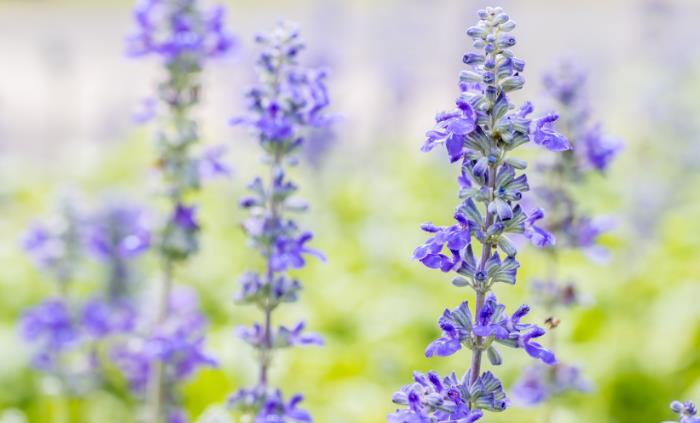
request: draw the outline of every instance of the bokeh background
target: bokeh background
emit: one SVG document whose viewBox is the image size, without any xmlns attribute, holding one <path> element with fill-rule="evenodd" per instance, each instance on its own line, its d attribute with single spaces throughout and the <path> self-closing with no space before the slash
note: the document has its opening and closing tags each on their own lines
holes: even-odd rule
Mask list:
<svg viewBox="0 0 700 423">
<path fill-rule="evenodd" d="M 194 417 L 223 402 L 232 391 L 253 381 L 253 352 L 231 334 L 233 326 L 251 322 L 257 311 L 232 304 L 239 274 L 258 263 L 238 227 L 245 214 L 236 206 L 247 181 L 260 170 L 255 143 L 245 132 L 227 126 L 227 120 L 243 110 L 241 91 L 252 80 L 253 34 L 271 27 L 280 17 L 298 22 L 308 43 L 306 63 L 327 65 L 334 112 L 343 116 L 332 137 L 318 143 L 296 174 L 313 209 L 302 222 L 318 234 L 314 244 L 329 255 L 328 264 L 313 263 L 299 275 L 306 287 L 301 302 L 277 312 L 285 322 L 305 316 L 311 329 L 326 335 L 325 349 L 297 349 L 279 354 L 272 376 L 288 392 L 305 391 L 308 407 L 320 423 L 381 423 L 393 408 L 391 393 L 410 380 L 412 371 L 466 369 L 467 355 L 426 360 L 422 350 L 439 333 L 435 321 L 444 308 L 460 303 L 465 292 L 450 285 L 449 278 L 410 260 L 411 251 L 425 238 L 417 226 L 427 220 L 446 224 L 457 201 L 454 195 L 455 166 L 448 166 L 442 154 L 420 154 L 423 133 L 431 127 L 434 113 L 452 105 L 462 54 L 471 46 L 463 31 L 475 21 L 475 11 L 488 3 L 470 0 L 229 0 L 229 27 L 241 40 L 237 53 L 212 65 L 206 73 L 202 119 L 205 143 L 227 143 L 234 177 L 209 185 L 199 197 L 204 228 L 203 250 L 179 273 L 179 282 L 196 288 L 212 325 L 207 349 L 222 361 L 219 369 L 201 371 L 185 388 L 186 407 Z M 584 210 L 616 218 L 617 227 L 602 240 L 613 251 L 609 263 L 595 264 L 577 252 L 565 255 L 562 268 L 594 301 L 561 317 L 560 355 L 583 366 L 597 388 L 589 395 L 573 394 L 554 402 L 554 422 L 655 423 L 672 417 L 667 404 L 673 399 L 700 399 L 700 43 L 700 3 L 695 0 L 501 0 L 501 4 L 518 23 L 516 53 L 527 61 L 527 86 L 518 99 L 539 99 L 542 93 L 541 74 L 558 59 L 571 58 L 588 70 L 592 111 L 610 133 L 627 141 L 625 150 L 606 177 L 590 177 L 578 192 Z M 30 222 L 50 214 L 58 192 L 78 191 L 88 208 L 116 194 L 153 206 L 151 126 L 135 126 L 131 117 L 161 75 L 156 61 L 127 59 L 123 40 L 132 27 L 129 0 L 0 0 L 0 413 L 1 422 L 133 422 L 132 401 L 122 390 L 96 391 L 82 398 L 63 398 L 29 367 L 28 354 L 17 333 L 16 321 L 22 310 L 51 294 L 56 287 L 24 257 L 18 241 Z M 499 289 L 501 299 L 512 306 L 528 299 L 528 282 L 544 272 L 544 254 L 525 249 L 518 286 Z M 502 415 L 490 414 L 485 422 L 541 422 L 545 409 L 512 408 Z M 510 349 L 499 373 L 510 387 L 529 358 Z M 87 262 L 80 274 L 81 290 L 89 294 L 101 276 L 99 265 Z M 142 264 L 143 284 L 154 283 L 156 263 L 147 257 Z M 531 148 L 530 158 L 544 153 Z"/>
</svg>

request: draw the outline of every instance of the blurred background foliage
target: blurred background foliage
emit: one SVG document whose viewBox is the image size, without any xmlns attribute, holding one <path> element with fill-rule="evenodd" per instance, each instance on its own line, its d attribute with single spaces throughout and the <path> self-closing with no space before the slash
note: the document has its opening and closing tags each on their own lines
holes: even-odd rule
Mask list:
<svg viewBox="0 0 700 423">
<path fill-rule="evenodd" d="M 196 288 L 212 325 L 207 348 L 222 361 L 219 369 L 201 371 L 185 389 L 186 406 L 195 418 L 253 379 L 253 353 L 232 335 L 233 327 L 256 319 L 256 310 L 232 304 L 239 274 L 259 264 L 238 226 L 244 215 L 236 206 L 247 181 L 260 170 L 254 143 L 244 132 L 227 127 L 226 119 L 242 110 L 241 89 L 251 78 L 251 34 L 270 27 L 279 16 L 300 22 L 308 42 L 307 61 L 332 68 L 330 82 L 335 111 L 344 117 L 331 138 L 311 147 L 316 153 L 295 173 L 312 208 L 302 223 L 316 232 L 315 245 L 329 255 L 328 264 L 314 263 L 298 275 L 306 286 L 301 302 L 280 310 L 280 320 L 307 319 L 310 329 L 326 335 L 327 347 L 283 351 L 274 362 L 273 377 L 288 392 L 303 391 L 318 423 L 380 423 L 392 409 L 391 393 L 410 380 L 412 371 L 466 369 L 469 360 L 464 353 L 441 359 L 425 359 L 422 350 L 439 332 L 435 321 L 444 308 L 456 306 L 469 292 L 450 286 L 449 278 L 410 260 L 412 249 L 425 239 L 417 226 L 424 221 L 446 224 L 457 201 L 454 195 L 455 166 L 447 166 L 440 152 L 423 156 L 418 149 L 436 111 L 452 105 L 461 56 L 470 46 L 463 31 L 474 21 L 474 13 L 485 1 L 230 0 L 229 25 L 239 36 L 243 47 L 233 58 L 214 66 L 206 76 L 206 104 L 202 114 L 206 143 L 227 142 L 235 176 L 213 183 L 198 197 L 204 226 L 203 250 L 179 273 L 179 282 Z M 582 205 L 593 213 L 614 216 L 618 226 L 602 240 L 612 251 L 611 261 L 599 266 L 576 252 L 563 257 L 562 268 L 594 301 L 561 317 L 559 354 L 584 367 L 597 388 L 591 395 L 573 394 L 555 402 L 553 422 L 655 423 L 671 417 L 667 404 L 673 399 L 700 399 L 700 165 L 700 107 L 699 4 L 693 0 L 509 1 L 500 2 L 518 22 L 516 52 L 528 62 L 528 84 L 520 99 L 539 99 L 541 72 L 562 56 L 575 59 L 590 71 L 589 86 L 595 116 L 627 143 L 624 153 L 606 177 L 592 177 L 578 190 Z M 133 422 L 133 402 L 119 385 L 78 398 L 66 398 L 28 364 L 28 352 L 17 336 L 16 319 L 24 308 L 53 293 L 54 286 L 21 253 L 18 240 L 32 220 L 50 214 L 57 193 L 69 187 L 80 192 L 88 209 L 115 192 L 157 208 L 160 200 L 153 198 L 151 128 L 133 126 L 129 117 L 159 75 L 156 63 L 134 63 L 123 56 L 123 38 L 130 28 L 130 1 L 12 1 L 0 1 L 0 49 L 3 53 L 0 93 L 0 387 L 0 422 Z M 518 286 L 500 290 L 500 300 L 512 306 L 527 300 L 529 281 L 545 272 L 546 256 L 532 249 L 524 249 Z M 488 422 L 539 422 L 546 410 L 515 408 L 501 415 L 488 415 Z M 79 292 L 87 296 L 100 282 L 102 268 L 87 260 L 78 278 Z M 528 359 L 522 354 L 508 353 L 500 373 L 509 387 Z M 155 261 L 147 256 L 141 263 L 142 283 L 147 287 L 156 276 Z M 546 153 L 532 148 L 530 159 Z"/>
</svg>

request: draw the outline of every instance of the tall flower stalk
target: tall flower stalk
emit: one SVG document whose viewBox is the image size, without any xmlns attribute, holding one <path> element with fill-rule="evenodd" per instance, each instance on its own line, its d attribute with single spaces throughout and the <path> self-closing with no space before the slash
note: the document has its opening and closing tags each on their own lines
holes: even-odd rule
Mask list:
<svg viewBox="0 0 700 423">
<path fill-rule="evenodd" d="M 242 199 L 241 206 L 250 211 L 250 216 L 242 225 L 252 244 L 264 261 L 264 268 L 260 273 L 250 272 L 243 275 L 237 302 L 256 305 L 262 313 L 262 321 L 250 327 L 238 327 L 237 334 L 258 352 L 258 381 L 253 387 L 241 389 L 230 398 L 230 404 L 245 414 L 252 416 L 255 422 L 312 421 L 309 413 L 297 407 L 303 397 L 298 393 L 288 401 L 284 400 L 281 390 L 274 387 L 270 380 L 270 369 L 277 350 L 294 346 L 323 345 L 320 335 L 304 332 L 305 325 L 303 321 L 292 326 L 276 325 L 273 320 L 275 310 L 282 304 L 296 301 L 301 288 L 300 282 L 292 277 L 288 272 L 304 267 L 308 254 L 323 259 L 323 254 L 305 245 L 312 239 L 312 232 L 301 230 L 289 214 L 306 210 L 307 206 L 292 197 L 298 188 L 288 177 L 289 167 L 297 163 L 295 156 L 300 150 L 309 131 L 329 124 L 331 120 L 323 114 L 329 103 L 324 81 L 325 73 L 319 70 L 305 68 L 299 65 L 298 56 L 303 47 L 297 27 L 281 22 L 271 33 L 255 37 L 262 51 L 256 63 L 260 82 L 247 92 L 249 116 L 234 119 L 233 123 L 250 127 L 263 151 L 263 161 L 268 167 L 268 177 L 257 177 L 249 184 L 250 196 Z"/>
<path fill-rule="evenodd" d="M 545 323 L 552 332 L 561 322 L 560 310 L 580 305 L 582 297 L 574 282 L 560 274 L 560 256 L 564 251 L 581 250 L 596 261 L 605 258 L 607 251 L 597 243 L 598 238 L 610 225 L 609 220 L 591 217 L 577 199 L 572 188 L 583 183 L 594 174 L 604 174 L 622 147 L 622 142 L 603 133 L 599 124 L 592 121 L 590 105 L 586 96 L 586 74 L 571 62 L 563 61 L 543 77 L 545 89 L 550 99 L 562 113 L 562 120 L 558 126 L 571 142 L 572 149 L 550 157 L 548 161 L 541 161 L 537 166 L 541 183 L 534 192 L 534 196 L 540 204 L 544 204 L 549 213 L 542 226 L 557 236 L 558 244 L 544 249 L 548 257 L 548 273 L 544 278 L 533 283 L 533 298 L 543 309 L 547 317 Z M 581 368 L 561 361 L 556 366 L 548 367 L 536 364 L 528 367 L 514 389 L 515 398 L 524 405 L 535 405 L 557 396 L 573 391 L 586 392 L 593 386 L 583 377 Z M 549 337 L 551 349 L 556 349 L 554 331 Z M 551 405 L 546 416 L 551 419 Z"/>
<path fill-rule="evenodd" d="M 459 193 L 463 200 L 454 213 L 455 224 L 443 227 L 428 223 L 421 227 L 432 236 L 414 251 L 414 257 L 429 268 L 456 273 L 452 282 L 455 286 L 472 289 L 476 296 L 471 309 L 466 300 L 452 310 L 446 309 L 438 321 L 442 336 L 429 344 L 425 352 L 427 357 L 452 355 L 462 349 L 469 350 L 472 363 L 461 378 L 454 373 L 442 378 L 436 372 L 414 373 L 414 383 L 405 386 L 393 396 L 393 402 L 405 407 L 388 416 L 389 423 L 430 422 L 472 422 L 481 418 L 485 411 L 504 411 L 509 404 L 500 381 L 491 371 L 484 371 L 484 354 L 495 367 L 503 362 L 497 345 L 523 349 L 532 357 L 550 365 L 557 363 L 554 354 L 533 340 L 545 335 L 545 330 L 535 325 L 521 322 L 530 310 L 525 304 L 509 316 L 504 305 L 498 303 L 493 290 L 500 283 L 513 285 L 520 265 L 516 259 L 517 250 L 511 237 L 523 235 L 539 248 L 554 245 L 554 236 L 536 224 L 544 215 L 540 208 L 527 214 L 519 203 L 529 186 L 524 170 L 527 163 L 512 155 L 515 149 L 531 141 L 552 151 L 564 151 L 570 148 L 569 141 L 552 127 L 558 116 L 552 113 L 536 119 L 528 118 L 534 108 L 528 101 L 517 109 L 508 98 L 511 93 L 523 87 L 524 62 L 516 57 L 510 49 L 517 43 L 511 32 L 516 25 L 500 7 L 479 10 L 479 23 L 466 31 L 477 52 L 464 54 L 463 61 L 469 67 L 460 73 L 460 92 L 455 109 L 437 114 L 435 128 L 429 132 L 422 151 L 429 151 L 439 145 L 445 145 L 450 162 L 460 162 Z"/>
<path fill-rule="evenodd" d="M 176 366 L 182 355 L 164 350 L 183 348 L 189 352 L 194 345 L 201 345 L 200 337 L 192 344 L 182 345 L 184 328 L 168 323 L 171 313 L 178 311 L 172 307 L 171 295 L 176 266 L 185 262 L 198 251 L 200 226 L 197 218 L 196 207 L 192 202 L 192 195 L 200 189 L 202 164 L 208 159 L 208 155 L 196 156 L 193 150 L 199 141 L 199 127 L 193 113 L 200 100 L 202 70 L 208 60 L 226 53 L 232 45 L 232 39 L 223 26 L 224 10 L 221 6 L 209 11 L 202 10 L 198 0 L 144 0 L 137 8 L 134 15 L 138 26 L 137 32 L 129 38 L 129 52 L 137 56 L 150 55 L 159 57 L 162 61 L 166 76 L 158 88 L 158 100 L 152 103 L 163 111 L 159 116 L 159 129 L 156 137 L 158 157 L 157 165 L 162 177 L 164 194 L 167 199 L 167 210 L 157 247 L 160 258 L 162 274 L 153 327 L 153 337 L 158 339 L 160 353 L 150 354 L 154 362 L 148 367 L 149 375 L 147 394 L 149 421 L 155 423 L 165 421 L 182 421 L 182 412 L 178 409 L 173 391 L 175 386 L 174 381 L 191 372 L 182 372 L 166 368 Z"/>
</svg>

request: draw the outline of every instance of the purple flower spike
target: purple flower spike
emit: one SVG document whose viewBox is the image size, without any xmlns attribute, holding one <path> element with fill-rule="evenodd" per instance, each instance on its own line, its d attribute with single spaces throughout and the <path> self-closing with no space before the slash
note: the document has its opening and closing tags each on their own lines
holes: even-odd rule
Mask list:
<svg viewBox="0 0 700 423">
<path fill-rule="evenodd" d="M 300 229 L 287 213 L 307 211 L 308 205 L 294 197 L 299 187 L 289 178 L 287 166 L 298 161 L 295 156 L 306 144 L 308 136 L 328 134 L 328 126 L 336 119 L 325 114 L 330 102 L 325 82 L 327 74 L 324 70 L 305 68 L 299 65 L 298 57 L 303 48 L 297 27 L 281 22 L 273 31 L 256 37 L 256 43 L 262 48 L 257 63 L 260 83 L 247 91 L 246 98 L 248 112 L 245 116 L 232 119 L 231 124 L 247 126 L 256 137 L 264 156 L 264 162 L 270 166 L 268 178 L 256 177 L 248 186 L 250 194 L 240 201 L 241 206 L 252 214 L 242 225 L 253 246 L 265 260 L 266 268 L 259 273 L 248 271 L 241 280 L 241 291 L 236 297 L 236 302 L 258 306 L 263 315 L 263 321 L 237 330 L 237 335 L 259 352 L 259 379 L 256 387 L 241 389 L 231 397 L 229 404 L 238 409 L 255 423 L 312 422 L 311 414 L 297 407 L 303 398 L 296 394 L 286 403 L 280 391 L 271 387 L 268 372 L 275 351 L 284 348 L 325 344 L 320 335 L 306 332 L 304 320 L 291 327 L 282 325 L 273 328 L 271 323 L 274 310 L 282 304 L 296 301 L 301 290 L 301 283 L 287 273 L 305 267 L 309 255 L 325 261 L 325 256 L 321 252 L 308 246 L 313 238 L 312 232 Z"/>
<path fill-rule="evenodd" d="M 520 202 L 530 189 L 531 181 L 524 172 L 528 163 L 512 155 L 516 148 L 530 141 L 555 151 L 571 150 L 570 141 L 553 127 L 558 115 L 550 114 L 533 120 L 529 117 L 535 109 L 529 101 L 518 107 L 510 98 L 512 92 L 523 88 L 525 63 L 509 49 L 517 44 L 511 33 L 516 25 L 502 9 L 489 7 L 479 11 L 479 23 L 466 30 L 476 51 L 465 53 L 462 61 L 468 66 L 460 75 L 457 109 L 437 114 L 435 127 L 427 133 L 422 149 L 427 152 L 444 143 L 450 162 L 460 162 L 458 185 L 459 197 L 463 199 L 454 216 L 456 224 L 444 227 L 428 223 L 421 228 L 431 236 L 413 251 L 413 258 L 429 268 L 453 274 L 452 285 L 473 290 L 476 297 L 471 310 L 465 300 L 455 309 L 446 309 L 438 321 L 441 335 L 426 347 L 425 357 L 450 356 L 465 351 L 470 352 L 472 365 L 460 379 L 454 372 L 441 380 L 435 373 L 414 373 L 414 383 L 403 387 L 393 395 L 393 402 L 402 407 L 387 417 L 389 423 L 475 422 L 487 412 L 503 412 L 510 404 L 497 377 L 490 372 L 482 372 L 483 354 L 494 367 L 503 363 L 500 347 L 523 349 L 531 356 L 551 365 L 557 363 L 554 354 L 532 340 L 545 334 L 543 328 L 523 322 L 531 308 L 522 305 L 509 317 L 505 305 L 499 304 L 493 290 L 499 283 L 515 285 L 520 264 L 516 258 L 518 251 L 513 238 L 524 236 L 539 247 L 552 247 L 555 242 L 554 234 L 537 223 L 545 217 L 541 209 L 527 214 Z"/>
</svg>

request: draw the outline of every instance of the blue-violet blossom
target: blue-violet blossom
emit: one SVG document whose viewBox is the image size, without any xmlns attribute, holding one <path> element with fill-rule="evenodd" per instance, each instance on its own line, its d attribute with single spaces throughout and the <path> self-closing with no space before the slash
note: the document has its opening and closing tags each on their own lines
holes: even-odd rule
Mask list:
<svg viewBox="0 0 700 423">
<path fill-rule="evenodd" d="M 257 384 L 249 388 L 243 388 L 231 396 L 229 404 L 258 423 L 285 422 L 312 422 L 310 414 L 298 407 L 303 397 L 297 394 L 287 401 L 283 399 L 281 391 L 271 386 L 268 379 L 268 372 L 276 349 L 293 346 L 322 345 L 323 341 L 319 335 L 304 332 L 305 323 L 301 322 L 291 327 L 281 325 L 276 328 L 272 326 L 272 313 L 280 304 L 297 300 L 301 284 L 289 276 L 288 271 L 305 267 L 307 255 L 325 259 L 321 253 L 307 246 L 313 235 L 308 231 L 302 231 L 286 213 L 303 211 L 307 207 L 291 198 L 298 188 L 287 176 L 286 166 L 296 161 L 291 158 L 300 150 L 310 130 L 327 126 L 332 121 L 325 113 L 329 100 L 324 81 L 326 72 L 302 67 L 298 62 L 299 53 L 304 48 L 297 29 L 292 24 L 280 23 L 270 34 L 256 36 L 256 42 L 263 48 L 256 64 L 260 81 L 246 95 L 249 115 L 233 119 L 232 123 L 250 128 L 264 152 L 266 162 L 270 167 L 270 179 L 256 178 L 248 185 L 251 195 L 241 200 L 241 206 L 252 214 L 244 223 L 243 227 L 253 245 L 266 262 L 264 273 L 248 272 L 241 279 L 241 291 L 236 296 L 236 302 L 256 305 L 263 312 L 263 322 L 236 329 L 237 335 L 258 351 L 259 375 Z"/>
<path fill-rule="evenodd" d="M 514 56 L 510 49 L 517 42 L 511 34 L 516 25 L 500 7 L 479 10 L 479 23 L 466 31 L 477 52 L 464 54 L 463 61 L 469 67 L 460 74 L 460 93 L 454 110 L 437 114 L 435 128 L 428 132 L 422 150 L 429 151 L 444 144 L 450 162 L 460 162 L 459 193 L 463 200 L 454 213 L 455 224 L 445 227 L 427 224 L 422 226 L 432 237 L 414 251 L 414 257 L 428 267 L 454 273 L 453 285 L 472 288 L 477 295 L 472 310 L 466 300 L 453 310 L 446 309 L 438 322 L 442 335 L 428 346 L 425 352 L 427 357 L 452 355 L 463 349 L 472 350 L 471 366 L 460 379 L 454 374 L 443 379 L 433 372 L 414 374 L 414 383 L 404 387 L 392 397 L 394 402 L 405 407 L 388 416 L 389 423 L 427 422 L 472 422 L 481 418 L 485 411 L 504 411 L 509 404 L 500 382 L 492 372 L 482 372 L 482 353 L 486 354 L 492 365 L 501 365 L 502 357 L 497 345 L 522 349 L 530 356 L 548 365 L 557 364 L 554 354 L 534 340 L 546 334 L 543 328 L 522 321 L 530 309 L 524 304 L 509 316 L 491 291 L 497 283 L 515 284 L 519 265 L 513 236 L 523 236 L 539 247 L 554 245 L 555 237 L 537 224 L 545 216 L 540 209 L 528 214 L 519 203 L 529 188 L 527 176 L 521 172 L 527 165 L 523 160 L 510 156 L 511 151 L 530 141 L 552 151 L 567 151 L 570 147 L 569 140 L 554 128 L 558 116 L 551 113 L 539 118 L 528 118 L 535 108 L 528 102 L 517 109 L 509 100 L 510 93 L 523 87 L 524 62 Z"/>
</svg>

